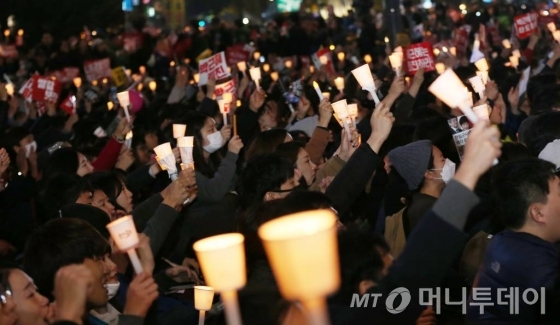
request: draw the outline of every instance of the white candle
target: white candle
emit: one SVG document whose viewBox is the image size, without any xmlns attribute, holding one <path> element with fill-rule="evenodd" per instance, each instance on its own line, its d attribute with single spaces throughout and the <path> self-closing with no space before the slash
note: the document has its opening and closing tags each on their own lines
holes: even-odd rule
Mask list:
<svg viewBox="0 0 560 325">
<path fill-rule="evenodd" d="M 321 102 L 324 98 L 322 94 L 321 90 L 317 82 L 315 81 L 313 81 L 313 86 Z"/>
</svg>

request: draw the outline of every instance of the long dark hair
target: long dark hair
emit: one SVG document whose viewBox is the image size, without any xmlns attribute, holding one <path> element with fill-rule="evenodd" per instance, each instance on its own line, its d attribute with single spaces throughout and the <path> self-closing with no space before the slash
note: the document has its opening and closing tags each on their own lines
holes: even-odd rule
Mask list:
<svg viewBox="0 0 560 325">
<path fill-rule="evenodd" d="M 186 136 L 194 136 L 193 160 L 194 160 L 196 171 L 208 177 L 213 177 L 222 160 L 222 157 L 219 150 L 211 154 L 210 155 L 208 161 L 204 158 L 203 139 L 201 131 L 208 119 L 213 118 L 209 116 L 201 113 L 195 113 L 188 116 L 186 120 L 187 128 Z"/>
<path fill-rule="evenodd" d="M 256 155 L 268 153 L 273 153 L 279 145 L 283 144 L 288 133 L 285 129 L 277 128 L 269 130 L 259 133 L 258 135 L 253 141 L 247 150 L 245 156 L 245 160 L 249 160 Z"/>
<path fill-rule="evenodd" d="M 122 210 L 127 213 L 130 211 L 126 211 L 117 203 L 117 199 L 121 193 L 123 189 L 123 183 L 126 183 L 124 177 L 116 171 L 111 172 L 96 172 L 85 176 L 89 182 L 93 191 L 98 190 L 103 191 L 108 198 L 111 204 L 117 209 Z"/>
</svg>

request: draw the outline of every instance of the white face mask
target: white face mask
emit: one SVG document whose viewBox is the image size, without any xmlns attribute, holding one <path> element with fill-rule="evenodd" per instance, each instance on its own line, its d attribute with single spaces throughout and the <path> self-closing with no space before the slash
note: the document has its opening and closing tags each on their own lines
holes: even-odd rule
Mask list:
<svg viewBox="0 0 560 325">
<path fill-rule="evenodd" d="M 120 282 L 116 282 L 118 283 L 108 283 L 103 286 L 108 290 L 108 298 L 109 300 L 116 296 L 118 290 L 120 286 Z"/>
<path fill-rule="evenodd" d="M 202 148 L 209 153 L 213 153 L 221 148 L 223 144 L 223 140 L 222 135 L 220 131 L 217 131 L 207 136 L 207 140 L 210 143 Z"/>
<path fill-rule="evenodd" d="M 446 185 L 447 184 L 448 184 L 450 180 L 454 177 L 456 168 L 456 164 L 447 158 L 442 169 L 432 169 L 433 171 L 440 170 L 441 170 L 440 174 L 442 178 L 433 178 L 436 179 L 442 179 Z"/>
<path fill-rule="evenodd" d="M 37 143 L 34 141 L 25 146 L 26 150 L 26 158 L 29 158 L 29 156 L 32 150 L 35 151 L 36 151 L 37 147 Z"/>
</svg>

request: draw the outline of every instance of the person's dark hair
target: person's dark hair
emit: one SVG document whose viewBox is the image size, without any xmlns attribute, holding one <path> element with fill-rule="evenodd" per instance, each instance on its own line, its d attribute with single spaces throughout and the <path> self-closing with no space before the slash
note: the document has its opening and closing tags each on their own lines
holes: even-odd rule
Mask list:
<svg viewBox="0 0 560 325">
<path fill-rule="evenodd" d="M 468 123 L 468 120 L 466 116 L 461 116 L 459 119 L 459 125 L 461 125 L 465 123 Z"/>
<path fill-rule="evenodd" d="M 503 163 L 511 161 L 529 158 L 531 157 L 531 153 L 527 147 L 520 143 L 512 142 L 505 142 L 502 146 L 502 153 L 499 159 L 500 163 Z"/>
<path fill-rule="evenodd" d="M 52 301 L 53 297 L 54 278 L 58 270 L 67 265 L 83 263 L 86 258 L 94 259 L 102 257 L 111 252 L 111 248 L 109 244 L 98 231 L 85 221 L 76 219 L 63 218 L 51 220 L 36 230 L 29 238 L 25 247 L 23 264 L 24 270 L 30 277 L 34 279 L 40 293 Z"/>
<path fill-rule="evenodd" d="M 360 281 L 369 280 L 377 283 L 381 282 L 384 265 L 379 249 L 384 252 L 387 245 L 385 240 L 376 234 L 372 236 L 371 234 L 358 229 L 349 229 L 338 233 L 338 247 L 340 259 L 339 263 L 341 272 L 341 288 L 335 299 L 345 303 L 350 301 L 352 294 L 358 292 Z"/>
<path fill-rule="evenodd" d="M 287 160 L 275 154 L 265 154 L 256 156 L 249 160 L 245 168 L 240 176 L 238 192 L 239 196 L 239 205 L 242 212 L 254 204 L 262 202 L 266 193 L 273 190 L 279 190 L 282 184 L 294 177 L 294 170 L 293 165 Z"/>
<path fill-rule="evenodd" d="M 188 125 L 186 133 L 186 136 L 194 136 L 193 158 L 197 171 L 208 177 L 213 177 L 221 162 L 222 157 L 219 150 L 211 154 L 208 161 L 204 158 L 203 139 L 201 132 L 207 120 L 208 119 L 213 118 L 209 116 L 201 113 L 194 113 L 189 116 L 184 124 Z"/>
<path fill-rule="evenodd" d="M 302 143 L 297 141 L 293 141 L 291 142 L 283 143 L 277 147 L 276 152 L 279 156 L 285 158 L 289 161 L 291 162 L 294 167 L 295 168 L 300 150 L 305 148 L 305 144 Z"/>
<path fill-rule="evenodd" d="M 42 221 L 43 222 L 59 217 L 59 210 L 63 207 L 70 204 L 74 204 L 84 192 L 92 193 L 92 188 L 88 182 L 83 178 L 75 174 L 59 173 L 47 180 L 44 188 L 40 194 L 40 199 L 45 210 L 45 215 Z"/>
<path fill-rule="evenodd" d="M 95 172 L 90 174 L 85 177 L 89 182 L 91 186 L 92 191 L 98 190 L 103 191 L 108 198 L 112 205 L 117 209 L 124 210 L 117 202 L 117 198 L 121 193 L 123 189 L 123 184 L 125 181 L 119 173 L 114 171 L 110 172 Z"/>
<path fill-rule="evenodd" d="M 288 195 L 284 200 L 284 204 L 286 208 L 288 213 L 295 213 L 312 210 L 319 209 L 330 209 L 332 208 L 337 209 L 333 205 L 333 201 L 329 197 L 324 194 L 320 192 L 314 191 L 308 191 L 296 190 Z"/>
<path fill-rule="evenodd" d="M 44 176 L 45 179 L 48 179 L 53 176 L 60 173 L 72 174 L 76 174 L 79 167 L 78 151 L 71 147 L 65 147 L 57 150 L 49 157 Z"/>
<path fill-rule="evenodd" d="M 555 177 L 555 167 L 552 163 L 534 158 L 518 160 L 505 163 L 497 169 L 493 179 L 493 200 L 503 224 L 507 228 L 515 230 L 521 228 L 525 223 L 528 210 L 531 205 L 535 203 L 546 203 L 549 190 L 549 181 Z"/>
<path fill-rule="evenodd" d="M 558 83 L 558 79 L 555 74 L 551 73 L 541 73 L 529 79 L 527 86 L 526 92 L 528 100 L 532 103 L 535 98 L 537 94 L 541 93 L 543 90 L 547 90 L 551 88 Z"/>
<path fill-rule="evenodd" d="M 61 209 L 60 214 L 60 218 L 68 218 L 77 219 L 85 221 L 93 227 L 107 240 L 111 237 L 108 230 L 106 227 L 111 221 L 106 212 L 96 207 L 90 205 L 80 204 L 69 204 Z"/>
<path fill-rule="evenodd" d="M 532 156 L 537 157 L 547 144 L 557 139 L 560 139 L 560 112 L 547 112 L 549 113 L 544 113 L 538 116 L 525 132 L 524 140 Z"/>
<path fill-rule="evenodd" d="M 4 135 L 3 139 L 1 142 L 1 146 L 5 148 L 10 154 L 17 154 L 13 150 L 13 146 L 20 146 L 20 141 L 26 137 L 31 133 L 24 127 L 15 127 L 8 129 Z"/>
<path fill-rule="evenodd" d="M 551 87 L 547 87 L 546 93 L 539 92 L 533 99 L 531 103 L 531 108 L 530 115 L 536 115 L 552 111 L 555 108 L 560 108 L 560 85 L 555 85 Z"/>
<path fill-rule="evenodd" d="M 273 153 L 279 145 L 283 144 L 285 140 L 288 133 L 285 129 L 276 128 L 259 133 L 253 141 L 247 150 L 245 154 L 245 159 L 248 160 L 257 155 L 262 154 Z"/>
</svg>

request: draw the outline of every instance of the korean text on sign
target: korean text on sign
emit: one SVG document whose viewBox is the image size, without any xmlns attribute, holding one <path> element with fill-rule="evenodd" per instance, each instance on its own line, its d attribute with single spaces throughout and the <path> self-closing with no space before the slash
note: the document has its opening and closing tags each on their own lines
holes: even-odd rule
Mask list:
<svg viewBox="0 0 560 325">
<path fill-rule="evenodd" d="M 206 85 L 209 79 L 219 80 L 231 76 L 228 70 L 224 52 L 221 52 L 206 59 L 199 61 L 199 86 Z"/>
<path fill-rule="evenodd" d="M 50 78 L 36 75 L 32 77 L 34 81 L 32 93 L 32 99 L 36 101 L 55 102 L 57 101 L 59 96 L 60 90 L 60 83 L 57 81 Z"/>
<path fill-rule="evenodd" d="M 405 51 L 407 70 L 411 75 L 415 74 L 419 69 L 424 69 L 425 72 L 434 71 L 435 69 L 435 65 L 433 55 L 433 51 L 431 46 L 428 42 L 424 42 L 409 46 Z"/>
<path fill-rule="evenodd" d="M 88 81 L 98 80 L 107 77 L 111 77 L 110 61 L 109 58 L 100 60 L 86 61 L 84 64 L 84 70 Z"/>
<path fill-rule="evenodd" d="M 530 37 L 536 30 L 538 26 L 537 21 L 538 17 L 536 13 L 529 13 L 517 16 L 514 18 L 515 28 L 519 39 L 524 39 Z"/>
<path fill-rule="evenodd" d="M 228 82 L 217 85 L 216 85 L 215 89 L 214 94 L 217 97 L 221 97 L 225 93 L 230 93 L 232 94 L 233 102 L 235 102 L 237 98 L 236 99 L 237 95 L 236 93 L 237 91 L 235 83 L 233 80 L 228 81 Z"/>
</svg>

